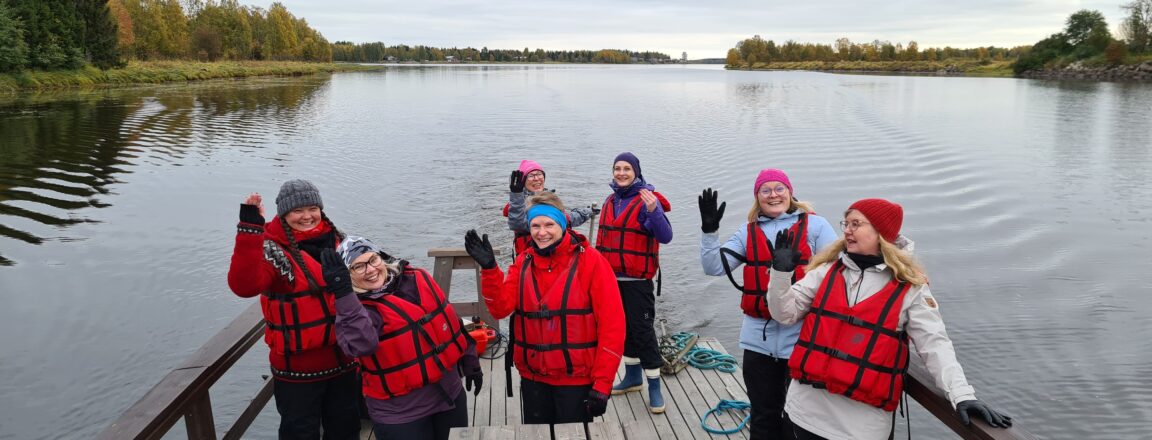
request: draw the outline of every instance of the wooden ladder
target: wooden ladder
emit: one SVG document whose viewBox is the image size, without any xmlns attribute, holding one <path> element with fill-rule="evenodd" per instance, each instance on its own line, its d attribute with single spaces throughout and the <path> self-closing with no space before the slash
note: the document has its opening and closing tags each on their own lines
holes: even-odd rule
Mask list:
<svg viewBox="0 0 1152 440">
<path fill-rule="evenodd" d="M 429 248 L 428 257 L 434 257 L 433 279 L 440 287 L 446 298 L 450 298 L 452 273 L 456 270 L 473 270 L 476 277 L 476 301 L 468 302 L 452 302 L 453 306 L 460 317 L 467 318 L 479 317 L 483 322 L 495 328 L 499 329 L 499 322 L 491 316 L 481 294 L 481 268 L 472 257 L 468 255 L 464 248 Z"/>
</svg>

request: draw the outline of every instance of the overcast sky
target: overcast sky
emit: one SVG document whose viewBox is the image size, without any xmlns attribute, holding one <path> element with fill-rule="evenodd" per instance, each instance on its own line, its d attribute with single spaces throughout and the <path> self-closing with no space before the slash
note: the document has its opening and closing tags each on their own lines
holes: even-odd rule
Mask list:
<svg viewBox="0 0 1152 440">
<path fill-rule="evenodd" d="M 304 18 L 330 41 L 375 42 L 442 47 L 482 47 L 508 49 L 628 49 L 636 51 L 655 50 L 677 58 L 686 51 L 690 59 L 723 57 L 739 41 L 757 34 L 766 39 L 830 44 L 842 36 L 859 43 L 877 39 L 898 42 L 918 41 L 919 48 L 996 46 L 1003 47 L 1031 44 L 1062 29 L 1067 16 L 1083 8 L 1102 11 L 1114 33 L 1125 12 L 1118 6 L 1128 0 L 1077 1 L 1061 0 L 918 0 L 824 0 L 496 0 L 492 1 L 414 0 L 405 2 L 362 0 L 281 0 L 294 15 Z M 272 2 L 245 0 L 246 4 L 267 8 Z"/>
</svg>

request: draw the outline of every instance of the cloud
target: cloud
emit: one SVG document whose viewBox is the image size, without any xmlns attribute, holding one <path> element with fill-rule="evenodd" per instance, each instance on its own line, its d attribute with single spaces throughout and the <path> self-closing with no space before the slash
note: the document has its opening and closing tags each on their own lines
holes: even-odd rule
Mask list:
<svg viewBox="0 0 1152 440">
<path fill-rule="evenodd" d="M 376 2 L 360 0 L 284 0 L 285 6 L 296 16 L 305 18 L 331 41 L 371 42 L 448 47 L 483 47 L 507 49 L 536 48 L 559 50 L 610 48 L 659 51 L 675 57 L 686 50 L 691 58 L 722 57 L 738 41 L 758 34 L 767 40 L 830 43 L 843 36 L 855 41 L 885 40 L 895 42 L 917 41 L 921 48 L 994 46 L 1007 47 L 1033 43 L 1062 29 L 1067 16 L 1081 9 L 1099 9 L 1115 28 L 1124 15 L 1115 0 L 1087 1 L 974 0 L 970 1 L 849 1 L 799 2 L 734 0 L 708 1 L 592 0 L 579 2 L 550 0 L 514 0 L 491 2 L 429 0 L 414 2 Z M 244 2 L 265 8 L 270 4 Z"/>
</svg>

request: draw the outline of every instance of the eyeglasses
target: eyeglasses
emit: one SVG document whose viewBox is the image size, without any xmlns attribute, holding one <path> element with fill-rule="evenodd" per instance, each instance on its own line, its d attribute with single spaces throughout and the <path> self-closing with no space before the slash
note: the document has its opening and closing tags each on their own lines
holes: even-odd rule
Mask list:
<svg viewBox="0 0 1152 440">
<path fill-rule="evenodd" d="M 526 175 L 526 179 L 537 179 L 541 180 L 544 179 L 544 173 L 539 171 L 534 171 Z"/>
<path fill-rule="evenodd" d="M 839 223 L 844 231 L 853 231 L 857 229 L 863 225 L 868 225 L 871 223 L 863 221 L 855 220 L 850 222 L 846 220 L 844 220 L 839 222 Z"/>
<path fill-rule="evenodd" d="M 377 254 L 372 254 L 372 256 L 365 262 L 356 263 L 350 266 L 349 269 L 350 271 L 359 275 L 364 275 L 366 272 L 369 265 L 373 267 L 380 267 L 382 263 L 381 257 Z"/>
<path fill-rule="evenodd" d="M 763 187 L 759 189 L 758 193 L 762 196 L 768 197 L 774 194 L 781 195 L 781 196 L 786 195 L 787 187 L 781 185 L 774 188 Z"/>
</svg>

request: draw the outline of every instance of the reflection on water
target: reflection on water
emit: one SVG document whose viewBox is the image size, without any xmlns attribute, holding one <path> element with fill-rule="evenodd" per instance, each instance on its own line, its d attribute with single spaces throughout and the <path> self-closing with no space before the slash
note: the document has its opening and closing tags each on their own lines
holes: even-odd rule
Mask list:
<svg viewBox="0 0 1152 440">
<path fill-rule="evenodd" d="M 346 73 L 328 77 L 214 82 L 143 89 L 0 98 L 0 259 L 0 289 L 7 303 L 0 312 L 0 439 L 90 437 L 250 303 L 229 293 L 225 281 L 238 203 L 251 191 L 272 199 L 281 181 L 302 176 L 320 187 L 329 217 L 344 231 L 373 238 L 390 252 L 427 268 L 429 247 L 459 246 L 464 230 L 478 228 L 509 256 L 511 237 L 501 216 L 508 174 L 522 158 L 535 159 L 548 171 L 548 183 L 571 207 L 598 204 L 607 196 L 611 157 L 627 149 L 641 157 L 645 177 L 669 198 L 675 239 L 660 252 L 664 284 L 657 311 L 674 328 L 715 336 L 738 356 L 739 299 L 726 278 L 701 275 L 696 195 L 711 186 L 730 207 L 720 233 L 735 231 L 752 199 L 752 180 L 761 167 L 787 170 L 798 196 L 833 221 L 857 198 L 881 196 L 905 205 L 904 232 L 915 240 L 966 373 L 980 396 L 1044 439 L 1141 438 L 1152 431 L 1152 385 L 1145 380 L 1152 361 L 1152 307 L 1146 277 L 1152 216 L 1152 126 L 1147 122 L 1152 85 L 995 79 L 869 76 L 792 72 L 737 72 L 682 66 L 395 66 L 383 71 Z M 263 348 L 257 347 L 212 391 L 219 423 L 228 423 L 267 372 Z M 946 428 L 914 405 L 911 427 L 922 438 L 950 438 Z M 247 437 L 275 438 L 276 415 L 269 406 Z"/>
<path fill-rule="evenodd" d="M 109 187 L 119 182 L 118 176 L 132 171 L 132 165 L 142 162 L 177 164 L 187 154 L 211 154 L 212 149 L 234 147 L 263 148 L 262 136 L 246 136 L 252 133 L 274 130 L 291 132 L 299 127 L 295 110 L 317 90 L 317 84 L 288 83 L 271 86 L 206 86 L 194 93 L 151 96 L 137 92 L 112 91 L 51 99 L 37 94 L 0 100 L 0 236 L 33 245 L 49 240 L 73 241 L 85 238 L 67 235 L 67 226 L 92 222 L 85 209 L 108 207 Z M 0 253 L 0 266 L 16 263 Z"/>
</svg>

